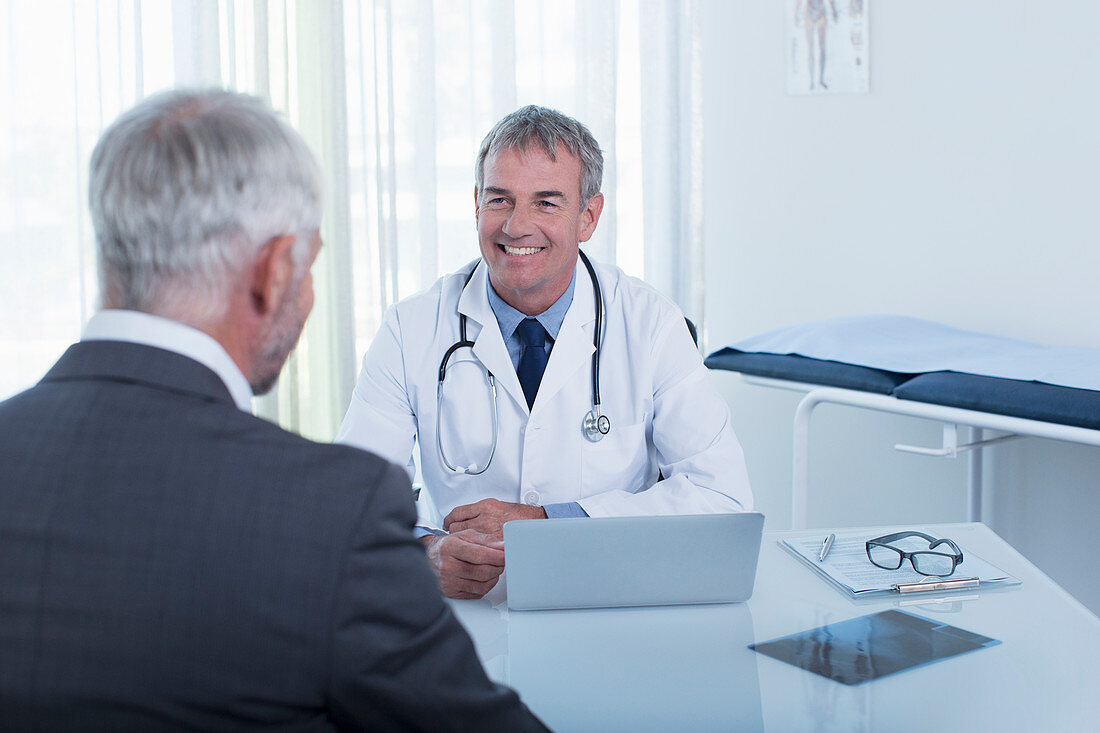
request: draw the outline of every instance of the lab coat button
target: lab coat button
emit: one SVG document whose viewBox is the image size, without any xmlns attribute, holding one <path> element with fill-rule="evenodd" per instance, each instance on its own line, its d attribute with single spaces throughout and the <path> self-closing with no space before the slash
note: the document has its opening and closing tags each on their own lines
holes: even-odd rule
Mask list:
<svg viewBox="0 0 1100 733">
<path fill-rule="evenodd" d="M 540 494 L 536 491 L 532 490 L 526 492 L 523 498 L 523 502 L 528 505 L 533 506 L 538 506 L 540 499 Z"/>
</svg>

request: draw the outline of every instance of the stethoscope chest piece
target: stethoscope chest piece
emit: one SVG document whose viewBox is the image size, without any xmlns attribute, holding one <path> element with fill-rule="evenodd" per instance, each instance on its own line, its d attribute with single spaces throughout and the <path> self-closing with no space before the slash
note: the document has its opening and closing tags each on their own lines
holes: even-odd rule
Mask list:
<svg viewBox="0 0 1100 733">
<path fill-rule="evenodd" d="M 585 437 L 592 442 L 599 442 L 610 432 L 610 421 L 608 417 L 599 413 L 598 409 L 595 408 L 586 414 L 583 425 Z"/>
</svg>

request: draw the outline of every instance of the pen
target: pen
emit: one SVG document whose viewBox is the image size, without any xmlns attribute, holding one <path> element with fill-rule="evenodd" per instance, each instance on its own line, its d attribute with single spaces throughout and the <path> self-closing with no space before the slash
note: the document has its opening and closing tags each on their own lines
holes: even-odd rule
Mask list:
<svg viewBox="0 0 1100 733">
<path fill-rule="evenodd" d="M 929 576 L 917 582 L 898 584 L 893 585 L 892 589 L 901 594 L 919 592 L 953 590 L 979 587 L 981 580 L 977 577 L 965 577 L 949 579 L 937 578 Z"/>
<path fill-rule="evenodd" d="M 823 562 L 829 553 L 835 540 L 835 533 L 831 533 L 824 539 L 819 557 L 819 562 Z"/>
</svg>

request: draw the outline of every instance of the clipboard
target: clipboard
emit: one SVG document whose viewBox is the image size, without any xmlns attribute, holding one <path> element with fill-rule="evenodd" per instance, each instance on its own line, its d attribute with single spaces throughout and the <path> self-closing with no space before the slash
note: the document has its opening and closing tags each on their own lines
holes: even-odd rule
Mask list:
<svg viewBox="0 0 1100 733">
<path fill-rule="evenodd" d="M 879 535 L 879 532 L 861 532 L 838 533 L 826 558 L 819 561 L 823 535 L 783 539 L 778 540 L 780 546 L 848 596 L 854 598 L 870 595 L 923 593 L 927 592 L 973 590 L 994 585 L 1001 586 L 1017 585 L 1021 582 L 962 547 L 964 559 L 952 576 L 944 577 L 925 576 L 916 572 L 907 561 L 899 570 L 881 569 L 871 563 L 866 555 L 865 542 Z M 915 545 L 903 549 L 926 549 Z"/>
</svg>

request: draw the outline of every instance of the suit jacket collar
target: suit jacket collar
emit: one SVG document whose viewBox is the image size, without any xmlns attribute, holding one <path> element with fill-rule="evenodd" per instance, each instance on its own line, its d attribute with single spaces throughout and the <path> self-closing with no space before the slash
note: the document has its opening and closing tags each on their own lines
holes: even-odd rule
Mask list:
<svg viewBox="0 0 1100 733">
<path fill-rule="evenodd" d="M 222 402 L 236 409 L 236 405 L 227 387 L 213 370 L 190 358 L 167 350 L 129 342 L 97 340 L 79 342 L 72 345 L 42 379 L 43 383 L 69 381 L 99 380 L 138 384 L 183 394 L 187 394 L 213 402 Z"/>
<path fill-rule="evenodd" d="M 148 313 L 122 309 L 103 309 L 94 314 L 86 324 L 81 341 L 101 340 L 130 342 L 170 351 L 195 360 L 210 368 L 221 378 L 240 409 L 246 412 L 252 412 L 252 391 L 244 375 L 222 345 L 209 334 L 180 322 Z"/>
</svg>

